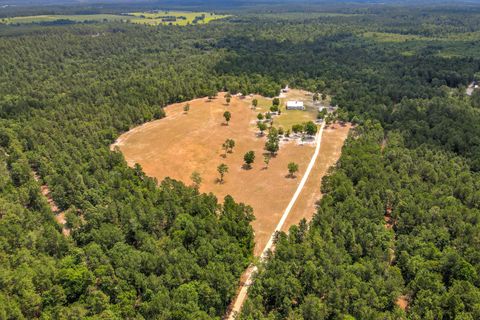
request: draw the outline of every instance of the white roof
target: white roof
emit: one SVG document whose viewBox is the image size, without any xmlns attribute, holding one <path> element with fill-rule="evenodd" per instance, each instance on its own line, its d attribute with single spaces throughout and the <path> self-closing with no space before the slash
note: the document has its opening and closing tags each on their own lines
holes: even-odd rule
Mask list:
<svg viewBox="0 0 480 320">
<path fill-rule="evenodd" d="M 303 107 L 303 102 L 301 101 L 287 101 L 287 107 Z"/>
</svg>

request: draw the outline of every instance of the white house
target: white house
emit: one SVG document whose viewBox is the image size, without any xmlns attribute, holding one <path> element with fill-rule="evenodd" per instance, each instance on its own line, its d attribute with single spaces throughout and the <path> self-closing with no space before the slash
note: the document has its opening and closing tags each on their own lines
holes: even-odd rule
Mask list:
<svg viewBox="0 0 480 320">
<path fill-rule="evenodd" d="M 301 101 L 287 101 L 286 105 L 286 109 L 289 110 L 305 110 L 304 103 Z"/>
</svg>

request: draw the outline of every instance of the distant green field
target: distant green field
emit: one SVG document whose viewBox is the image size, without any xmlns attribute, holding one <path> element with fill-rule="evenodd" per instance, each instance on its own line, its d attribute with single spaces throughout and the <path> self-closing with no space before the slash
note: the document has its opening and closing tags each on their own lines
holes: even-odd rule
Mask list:
<svg viewBox="0 0 480 320">
<path fill-rule="evenodd" d="M 23 24 L 34 23 L 51 22 L 61 20 L 68 20 L 76 22 L 91 21 L 127 21 L 130 17 L 118 15 L 104 14 L 94 14 L 90 15 L 46 15 L 30 16 L 7 18 L 1 18 L 0 22 L 4 24 Z"/>
<path fill-rule="evenodd" d="M 135 17 L 131 22 L 142 24 L 154 25 L 165 24 L 182 25 L 195 24 L 202 24 L 207 23 L 211 21 L 228 17 L 227 15 L 217 15 L 213 13 L 201 12 L 191 12 L 169 11 L 159 11 L 157 12 L 139 12 L 131 13 L 129 17 Z"/>
<path fill-rule="evenodd" d="M 381 32 L 363 32 L 360 36 L 370 40 L 397 48 L 398 52 L 404 56 L 410 57 L 430 47 L 431 53 L 443 58 L 466 57 L 474 57 L 478 56 L 477 44 L 480 39 L 480 31 L 464 33 L 460 35 L 457 33 L 444 34 L 435 36 L 423 36 L 411 34 L 405 34 Z M 436 48 L 433 51 L 432 47 Z"/>
<path fill-rule="evenodd" d="M 98 22 L 107 21 L 118 21 L 127 22 L 150 25 L 177 25 L 200 24 L 204 24 L 211 21 L 227 17 L 226 15 L 217 15 L 213 13 L 201 12 L 157 11 L 156 11 L 154 12 L 135 12 L 122 15 L 106 14 L 76 15 L 44 15 L 4 18 L 0 19 L 0 24 L 18 24 L 41 23 L 55 22 L 61 20 L 67 20 L 75 22 L 94 21 Z"/>
<path fill-rule="evenodd" d="M 433 40 L 433 38 L 424 37 L 416 35 L 405 35 L 396 33 L 376 32 L 365 32 L 363 35 L 364 37 L 372 39 L 378 42 L 403 42 L 407 41 L 426 40 Z"/>
</svg>

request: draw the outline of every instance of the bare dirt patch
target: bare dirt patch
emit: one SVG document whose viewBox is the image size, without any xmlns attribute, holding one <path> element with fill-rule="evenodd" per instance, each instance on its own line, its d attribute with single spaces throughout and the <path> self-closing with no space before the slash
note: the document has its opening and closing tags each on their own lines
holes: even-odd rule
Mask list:
<svg viewBox="0 0 480 320">
<path fill-rule="evenodd" d="M 409 297 L 405 295 L 403 295 L 399 297 L 398 298 L 395 303 L 396 303 L 397 306 L 404 311 L 406 311 L 408 309 L 409 303 Z"/>
<path fill-rule="evenodd" d="M 277 156 L 271 159 L 267 169 L 263 162 L 265 137 L 258 137 L 255 122 L 258 111 L 251 111 L 251 97 L 243 99 L 233 97 L 228 107 L 222 93 L 218 97 L 210 102 L 205 98 L 190 101 L 190 112 L 184 113 L 183 109 L 184 103 L 170 105 L 165 109 L 167 117 L 137 127 L 122 135 L 112 147 L 119 146 L 130 166 L 139 163 L 147 175 L 155 177 L 160 181 L 167 176 L 191 184 L 190 176 L 193 171 L 199 172 L 203 179 L 200 191 L 205 192 L 212 192 L 220 198 L 230 194 L 238 201 L 253 206 L 256 219 L 253 223 L 256 245 L 255 254 L 259 255 L 264 248 L 297 187 L 315 150 L 315 145 L 299 145 L 295 143 L 283 143 Z M 303 217 L 309 218 L 314 212 L 315 200 L 320 197 L 320 182 L 328 167 L 334 164 L 338 159 L 343 142 L 347 135 L 349 127 L 341 127 L 337 125 L 335 129 L 326 130 L 317 164 L 299 199 L 301 203 L 297 205 L 285 228 L 298 221 Z M 256 158 L 250 170 L 242 169 L 244 153 L 251 150 L 255 152 Z M 222 163 L 228 164 L 229 170 L 222 185 L 217 182 L 218 177 L 217 166 Z M 299 170 L 295 179 L 287 178 L 287 164 L 292 161 L 299 163 Z M 234 152 L 224 157 L 222 145 L 228 137 L 235 140 Z M 224 125 L 223 113 L 227 110 L 231 112 L 232 116 L 229 126 Z"/>
</svg>

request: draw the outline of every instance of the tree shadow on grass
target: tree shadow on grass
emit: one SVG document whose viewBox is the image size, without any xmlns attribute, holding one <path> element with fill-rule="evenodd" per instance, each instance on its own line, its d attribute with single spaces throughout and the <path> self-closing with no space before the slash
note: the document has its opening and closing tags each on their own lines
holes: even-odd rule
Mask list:
<svg viewBox="0 0 480 320">
<path fill-rule="evenodd" d="M 272 159 L 276 158 L 278 153 L 273 154 L 269 152 L 265 152 L 261 154 L 265 157 L 266 156 L 268 156 Z"/>
</svg>

